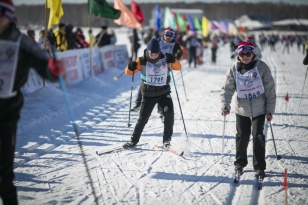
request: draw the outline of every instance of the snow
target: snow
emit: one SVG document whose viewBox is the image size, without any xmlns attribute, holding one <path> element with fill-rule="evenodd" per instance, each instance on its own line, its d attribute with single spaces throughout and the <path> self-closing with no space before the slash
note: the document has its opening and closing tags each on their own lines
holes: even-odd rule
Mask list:
<svg viewBox="0 0 308 205">
<path fill-rule="evenodd" d="M 175 110 L 175 120 L 172 147 L 178 152 L 184 151 L 184 157 L 153 147 L 162 142 L 163 127 L 155 108 L 143 132 L 140 143 L 149 143 L 132 150 L 120 151 L 100 156 L 96 155 L 95 151 L 105 151 L 120 146 L 129 140 L 138 117 L 137 113 L 131 113 L 130 122 L 134 125 L 127 127 L 128 121 L 132 77 L 123 75 L 116 81 L 112 78 L 121 74 L 124 68 L 106 71 L 100 75 L 91 77 L 75 86 L 67 88 L 70 102 L 78 127 L 82 150 L 79 146 L 67 111 L 63 91 L 57 88 L 44 88 L 25 97 L 25 103 L 18 126 L 15 166 L 15 183 L 18 189 L 19 203 L 24 205 L 43 204 L 95 204 L 92 190 L 94 186 L 98 204 L 110 204 L 151 205 L 158 204 L 169 205 L 208 204 L 212 205 L 233 204 L 247 205 L 252 204 L 284 204 L 285 194 L 283 187 L 283 167 L 288 169 L 288 204 L 308 205 L 308 151 L 307 137 L 308 123 L 308 93 L 307 84 L 303 87 L 307 67 L 302 64 L 303 54 L 293 45 L 290 54 L 282 53 L 282 45 L 278 44 L 276 53 L 267 48 L 263 51 L 264 60 L 271 68 L 277 87 L 277 107 L 272 124 L 278 154 L 283 158 L 277 162 L 269 125 L 265 125 L 267 167 L 263 190 L 257 191 L 252 162 L 252 141 L 248 146 L 249 163 L 239 184 L 235 185 L 232 180 L 233 164 L 235 153 L 235 115 L 232 111 L 226 118 L 224 143 L 224 155 L 222 164 L 222 143 L 224 118 L 220 114 L 220 89 L 224 81 L 226 72 L 233 62 L 230 58 L 229 45 L 219 45 L 217 65 L 210 63 L 210 50 L 206 49 L 204 55 L 204 64 L 195 68 L 188 68 L 187 61 L 182 61 L 182 73 L 174 71 L 175 82 L 179 100 L 177 98 L 174 81 L 171 82 L 172 94 Z M 138 74 L 133 84 L 133 106 L 140 82 Z M 81 153 L 85 154 L 86 163 L 91 179 L 88 175 Z M 290 99 L 286 107 L 284 97 L 288 91 Z M 182 120 L 178 101 L 180 103 L 184 119 Z M 186 125 L 188 140 L 184 129 L 183 120 Z M 117 39 L 129 39 L 122 35 Z M 187 95 L 185 96 L 183 80 Z M 300 99 L 301 106 L 298 114 Z"/>
</svg>

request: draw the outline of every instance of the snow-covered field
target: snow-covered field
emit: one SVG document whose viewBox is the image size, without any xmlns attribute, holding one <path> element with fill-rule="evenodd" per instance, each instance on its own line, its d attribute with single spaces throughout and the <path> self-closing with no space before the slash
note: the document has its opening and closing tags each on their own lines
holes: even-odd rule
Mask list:
<svg viewBox="0 0 308 205">
<path fill-rule="evenodd" d="M 124 68 L 116 70 L 107 70 L 102 74 L 88 79 L 73 87 L 68 87 L 68 93 L 79 131 L 88 170 L 91 178 L 89 178 L 75 134 L 70 122 L 62 90 L 55 88 L 45 88 L 26 97 L 19 124 L 15 163 L 16 185 L 18 189 L 19 203 L 23 205 L 60 204 L 95 204 L 92 188 L 94 188 L 98 204 L 164 205 L 235 204 L 247 205 L 254 204 L 284 204 L 285 194 L 283 187 L 283 168 L 288 168 L 288 187 L 287 196 L 288 204 L 297 205 L 308 204 L 308 110 L 308 82 L 301 97 L 307 67 L 302 64 L 303 54 L 297 51 L 296 45 L 292 48 L 290 54 L 282 53 L 282 45 L 279 44 L 275 53 L 268 48 L 263 51 L 263 59 L 271 68 L 277 87 L 277 107 L 272 124 L 278 154 L 283 158 L 277 162 L 269 125 L 266 124 L 265 133 L 267 137 L 266 150 L 267 171 L 263 189 L 258 192 L 252 166 L 251 142 L 249 148 L 249 163 L 239 184 L 235 185 L 232 179 L 235 150 L 235 115 L 232 111 L 226 118 L 224 145 L 224 156 L 222 164 L 222 142 L 224 118 L 220 114 L 220 89 L 225 78 L 225 73 L 232 63 L 230 56 L 229 45 L 220 45 L 217 64 L 210 64 L 210 50 L 205 50 L 204 64 L 195 69 L 189 69 L 186 61 L 182 61 L 182 80 L 180 72 L 174 72 L 175 81 L 187 131 L 188 139 L 186 137 L 174 84 L 171 82 L 175 114 L 174 134 L 172 140 L 172 148 L 179 152 L 184 151 L 184 158 L 153 147 L 162 142 L 163 126 L 155 109 L 142 135 L 140 143 L 149 143 L 133 150 L 127 150 L 99 156 L 94 153 L 120 146 L 129 139 L 137 119 L 137 113 L 131 113 L 131 127 L 127 127 L 130 100 L 132 77 L 123 75 L 116 81 L 112 78 L 121 74 Z M 133 94 L 133 105 L 141 79 L 135 78 Z M 290 99 L 287 105 L 284 97 L 288 91 Z M 121 41 L 128 43 L 123 36 L 118 36 Z M 298 114 L 300 98 L 302 103 Z M 187 95 L 185 96 L 183 80 Z"/>
</svg>

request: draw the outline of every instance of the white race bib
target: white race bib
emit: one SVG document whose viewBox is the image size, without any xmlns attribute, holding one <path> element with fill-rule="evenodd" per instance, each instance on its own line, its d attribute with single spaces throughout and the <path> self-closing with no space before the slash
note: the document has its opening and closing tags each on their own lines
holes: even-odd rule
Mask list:
<svg viewBox="0 0 308 205">
<path fill-rule="evenodd" d="M 258 71 L 257 67 L 254 67 L 256 68 L 250 70 L 243 75 L 240 74 L 240 72 L 236 71 L 236 82 L 237 92 L 238 98 L 243 98 L 247 99 L 256 98 L 258 97 L 265 92 L 261 77 Z"/>
<path fill-rule="evenodd" d="M 14 84 L 16 71 L 18 60 L 19 48 L 20 44 L 21 36 L 20 36 L 17 42 L 0 40 L 0 98 L 7 98 L 12 97 L 16 95 L 16 90 L 14 93 L 13 90 Z"/>
<path fill-rule="evenodd" d="M 176 42 L 172 43 L 168 43 L 163 40 L 161 40 L 160 43 L 160 48 L 162 53 L 164 54 L 168 53 L 172 54 L 173 52 L 174 47 L 175 43 Z"/>
<path fill-rule="evenodd" d="M 168 69 L 167 64 L 165 58 L 161 59 L 156 63 L 152 63 L 148 61 L 146 65 L 146 84 L 156 86 L 162 86 L 166 85 L 167 79 L 167 75 Z"/>
</svg>

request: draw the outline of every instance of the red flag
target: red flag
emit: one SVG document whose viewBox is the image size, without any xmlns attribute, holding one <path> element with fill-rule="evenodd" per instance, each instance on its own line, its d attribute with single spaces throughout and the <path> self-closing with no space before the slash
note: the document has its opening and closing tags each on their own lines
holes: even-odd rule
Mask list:
<svg viewBox="0 0 308 205">
<path fill-rule="evenodd" d="M 131 10 L 138 22 L 141 23 L 144 21 L 144 16 L 141 10 L 139 5 L 134 1 L 132 0 L 131 5 Z"/>
<path fill-rule="evenodd" d="M 288 92 L 287 92 L 285 97 L 285 101 L 287 101 L 288 103 L 289 99 Z"/>
<path fill-rule="evenodd" d="M 142 26 L 141 25 L 137 20 L 132 12 L 123 4 L 121 0 L 114 0 L 114 8 L 121 11 L 121 14 L 119 19 L 113 21 L 116 23 L 116 24 L 128 27 L 133 28 L 140 30 L 142 30 Z"/>
</svg>

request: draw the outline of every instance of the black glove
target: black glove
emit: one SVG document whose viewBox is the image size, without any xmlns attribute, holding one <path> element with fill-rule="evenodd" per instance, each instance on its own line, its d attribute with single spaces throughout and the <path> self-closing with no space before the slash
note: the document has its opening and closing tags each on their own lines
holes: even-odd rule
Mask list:
<svg viewBox="0 0 308 205">
<path fill-rule="evenodd" d="M 128 65 L 128 69 L 132 71 L 135 71 L 137 68 L 137 63 L 134 61 L 130 62 Z"/>
<path fill-rule="evenodd" d="M 166 53 L 166 61 L 169 65 L 169 63 L 174 63 L 175 62 L 175 58 L 172 54 L 168 53 Z"/>
</svg>

